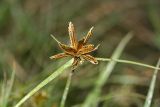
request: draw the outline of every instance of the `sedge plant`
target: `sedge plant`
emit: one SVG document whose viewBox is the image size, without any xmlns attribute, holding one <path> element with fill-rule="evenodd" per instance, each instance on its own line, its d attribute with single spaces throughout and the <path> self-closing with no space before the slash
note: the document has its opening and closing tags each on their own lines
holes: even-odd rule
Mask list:
<svg viewBox="0 0 160 107">
<path fill-rule="evenodd" d="M 96 58 L 88 54 L 98 49 L 99 45 L 98 44 L 95 48 L 93 44 L 87 44 L 88 40 L 92 35 L 92 31 L 93 27 L 90 29 L 86 36 L 79 41 L 77 41 L 75 34 L 74 27 L 72 23 L 70 22 L 68 27 L 71 45 L 70 46 L 63 44 L 60 42 L 53 36 L 52 37 L 58 42 L 59 46 L 64 52 L 50 57 L 52 59 L 57 59 L 70 56 L 73 58 L 60 67 L 49 76 L 41 82 L 34 88 L 23 97 L 14 107 L 19 107 L 34 94 L 39 91 L 39 90 L 45 86 L 50 82 L 59 76 L 63 73 L 64 73 L 66 69 L 71 67 L 71 69 L 67 81 L 65 88 L 60 105 L 60 107 L 65 107 L 65 104 L 69 90 L 71 83 L 73 72 L 76 68 L 86 60 L 92 63 L 93 64 L 98 64 L 98 61 L 102 61 L 109 62 L 106 66 L 106 68 L 102 71 L 97 79 L 97 81 L 94 88 L 89 94 L 82 105 L 82 107 L 93 107 L 97 105 L 98 101 L 98 100 L 95 99 L 98 98 L 101 92 L 101 89 L 102 87 L 106 82 L 110 76 L 113 70 L 116 65 L 116 63 L 121 63 L 135 65 L 143 67 L 145 67 L 156 70 L 158 72 L 160 69 L 159 67 L 157 67 L 150 65 L 138 62 L 128 60 L 124 60 L 120 59 L 119 58 L 126 46 L 133 36 L 133 33 L 131 32 L 128 33 L 121 41 L 114 52 L 111 58 Z"/>
</svg>

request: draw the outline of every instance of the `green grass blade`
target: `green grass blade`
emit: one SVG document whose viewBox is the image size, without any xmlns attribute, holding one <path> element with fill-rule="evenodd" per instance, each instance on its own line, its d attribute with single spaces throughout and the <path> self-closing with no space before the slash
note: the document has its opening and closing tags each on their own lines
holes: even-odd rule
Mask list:
<svg viewBox="0 0 160 107">
<path fill-rule="evenodd" d="M 71 71 L 68 77 L 67 81 L 64 92 L 62 98 L 60 105 L 60 107 L 65 107 L 65 104 L 66 100 L 69 90 L 69 89 L 71 82 L 73 73 Z"/>
<path fill-rule="evenodd" d="M 5 94 L 6 86 L 7 82 L 5 81 L 7 81 L 6 78 L 5 74 L 4 72 L 4 77 L 1 88 L 1 95 L 0 106 L 4 107 L 5 98 Z"/>
<path fill-rule="evenodd" d="M 35 93 L 40 90 L 40 89 L 46 85 L 58 76 L 64 72 L 64 70 L 70 66 L 71 66 L 72 60 L 69 61 L 59 68 L 44 80 L 39 84 L 32 90 L 19 101 L 14 107 L 19 107 L 29 98 Z"/>
<path fill-rule="evenodd" d="M 101 72 L 96 82 L 95 87 L 87 97 L 82 107 L 94 107 L 97 103 L 97 98 L 98 98 L 101 91 L 102 86 L 103 86 L 109 77 L 113 70 L 117 62 L 113 60 L 111 60 L 107 65 L 105 69 Z M 120 43 L 114 52 L 111 58 L 112 59 L 118 59 L 123 51 L 125 47 L 132 37 L 134 35 L 131 32 L 126 35 L 128 36 L 126 36 L 122 39 Z"/>
<path fill-rule="evenodd" d="M 4 103 L 4 107 L 7 107 L 8 102 L 10 94 L 11 94 L 12 88 L 14 83 L 15 75 L 15 64 L 14 64 L 12 73 L 9 86 L 6 88 L 5 97 L 5 101 L 2 103 Z"/>
<path fill-rule="evenodd" d="M 158 69 L 157 69 L 156 70 L 154 72 L 151 82 L 147 96 L 145 103 L 144 102 L 144 107 L 150 107 L 151 105 L 152 97 L 153 99 L 154 90 L 156 82 L 157 75 L 158 71 Z M 159 67 L 160 65 L 160 58 L 157 64 L 157 68 L 160 68 Z"/>
</svg>

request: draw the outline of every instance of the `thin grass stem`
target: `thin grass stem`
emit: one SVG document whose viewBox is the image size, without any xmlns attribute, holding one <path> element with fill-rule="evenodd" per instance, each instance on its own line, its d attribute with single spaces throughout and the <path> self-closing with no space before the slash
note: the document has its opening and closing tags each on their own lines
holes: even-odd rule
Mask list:
<svg viewBox="0 0 160 107">
<path fill-rule="evenodd" d="M 10 94 L 11 94 L 12 88 L 14 83 L 15 75 L 15 62 L 13 65 L 13 69 L 11 77 L 9 86 L 6 88 L 6 92 L 4 93 L 6 93 L 5 97 L 5 101 L 2 103 L 4 103 L 4 107 L 7 107 L 8 102 Z"/>
<path fill-rule="evenodd" d="M 0 107 L 1 105 L 3 107 L 4 105 L 5 99 L 5 95 L 6 85 L 7 83 L 5 71 L 3 74 L 4 74 L 3 78 L 4 77 L 1 88 L 1 98 L 0 103 L 1 101 L 0 105 L 1 103 Z"/>
<path fill-rule="evenodd" d="M 69 74 L 65 88 L 62 98 L 60 105 L 60 107 L 65 107 L 65 104 L 69 90 L 72 78 L 73 73 L 72 70 Z"/>
<path fill-rule="evenodd" d="M 129 60 L 116 59 L 110 58 L 96 58 L 97 60 L 102 61 L 108 61 L 108 62 L 113 60 L 114 61 L 121 63 L 129 64 L 136 65 L 149 68 L 153 69 L 157 69 L 160 70 L 160 68 L 158 68 L 154 66 L 147 64 L 142 63 Z"/>
<path fill-rule="evenodd" d="M 150 107 L 151 106 L 151 102 L 153 97 L 155 87 L 157 75 L 159 66 L 160 66 L 160 58 L 159 60 L 156 67 L 158 68 L 156 69 L 155 69 L 154 73 L 152 77 L 152 78 L 149 89 L 146 100 L 144 104 L 144 107 Z"/>
</svg>

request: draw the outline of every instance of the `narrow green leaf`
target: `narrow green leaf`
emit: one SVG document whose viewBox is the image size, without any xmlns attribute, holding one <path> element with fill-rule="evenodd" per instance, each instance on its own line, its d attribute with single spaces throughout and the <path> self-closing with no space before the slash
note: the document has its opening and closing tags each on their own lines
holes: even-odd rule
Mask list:
<svg viewBox="0 0 160 107">
<path fill-rule="evenodd" d="M 10 84 L 9 84 L 7 88 L 6 86 L 5 95 L 5 99 L 3 103 L 4 104 L 3 107 L 7 107 L 9 99 L 9 97 L 11 93 L 14 82 L 15 76 L 15 63 L 13 66 L 12 76 L 11 74 Z"/>
<path fill-rule="evenodd" d="M 108 63 L 106 67 L 100 74 L 96 82 L 95 87 L 87 97 L 82 107 L 93 107 L 97 105 L 97 100 L 98 102 L 97 98 L 98 98 L 101 91 L 102 86 L 105 84 L 113 70 L 117 62 L 115 61 L 114 60 L 114 59 L 118 59 L 120 56 L 125 47 L 132 37 L 133 35 L 131 32 L 127 34 L 121 41 L 119 45 L 118 45 L 111 58 L 112 60 Z"/>
<path fill-rule="evenodd" d="M 150 107 L 151 106 L 151 102 L 153 97 L 155 85 L 156 83 L 156 79 L 158 71 L 158 69 L 160 65 L 160 58 L 157 64 L 157 69 L 155 70 L 153 75 L 152 78 L 149 89 L 146 100 L 144 106 L 145 107 Z"/>
<path fill-rule="evenodd" d="M 69 90 L 72 78 L 73 73 L 71 72 L 73 71 L 71 71 L 68 77 L 67 81 L 64 92 L 62 98 L 60 105 L 60 107 L 65 107 L 65 104 Z"/>
<path fill-rule="evenodd" d="M 32 90 L 19 101 L 14 107 L 19 107 L 28 99 L 34 94 L 38 91 L 43 87 L 46 85 L 58 76 L 64 72 L 64 70 L 70 66 L 71 66 L 72 60 L 69 61 L 63 65 L 54 72 L 48 77 L 39 84 Z"/>
<path fill-rule="evenodd" d="M 122 63 L 128 64 L 135 65 L 148 68 L 152 69 L 156 69 L 160 70 L 160 68 L 158 68 L 154 66 L 142 63 L 134 61 L 128 60 L 118 59 L 104 58 L 96 58 L 97 60 L 102 61 L 112 61 L 113 60 L 117 62 Z"/>
</svg>

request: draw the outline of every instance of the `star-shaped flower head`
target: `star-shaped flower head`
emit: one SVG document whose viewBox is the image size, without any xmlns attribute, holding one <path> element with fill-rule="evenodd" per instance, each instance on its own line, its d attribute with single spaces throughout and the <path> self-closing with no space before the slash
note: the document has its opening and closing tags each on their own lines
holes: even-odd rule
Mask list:
<svg viewBox="0 0 160 107">
<path fill-rule="evenodd" d="M 89 55 L 89 53 L 94 51 L 98 49 L 99 45 L 98 44 L 95 48 L 93 44 L 87 44 L 88 40 L 92 35 L 93 26 L 91 29 L 90 27 L 90 29 L 86 36 L 82 38 L 82 39 L 78 41 L 76 37 L 74 25 L 73 26 L 72 22 L 69 22 L 68 32 L 69 32 L 70 41 L 70 45 L 66 45 L 60 42 L 52 35 L 51 35 L 56 42 L 57 42 L 59 46 L 63 51 L 63 53 L 61 53 L 54 55 L 49 58 L 53 59 L 57 59 L 70 56 L 74 58 L 74 60 L 72 64 L 72 66 L 74 69 L 85 60 L 86 60 L 92 63 L 93 64 L 98 64 L 98 61 L 93 56 Z"/>
</svg>

